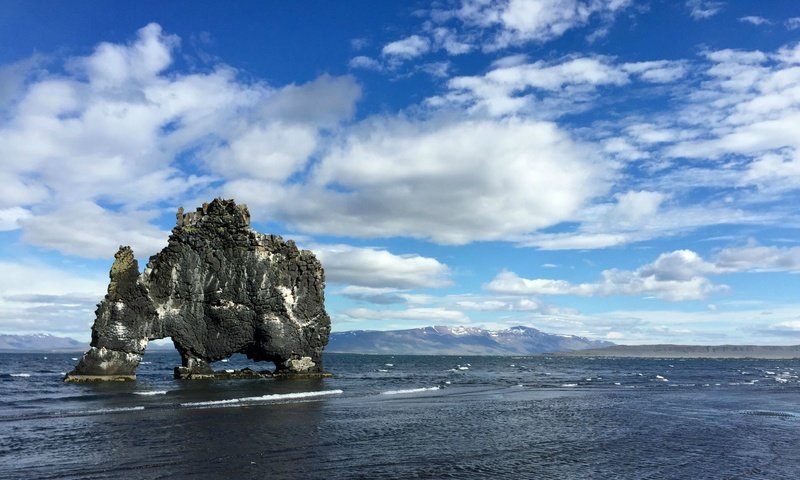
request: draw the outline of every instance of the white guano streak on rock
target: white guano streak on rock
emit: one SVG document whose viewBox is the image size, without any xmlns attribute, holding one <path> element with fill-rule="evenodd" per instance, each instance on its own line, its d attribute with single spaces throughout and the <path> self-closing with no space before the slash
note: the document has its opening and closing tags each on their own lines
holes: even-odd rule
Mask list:
<svg viewBox="0 0 800 480">
<path fill-rule="evenodd" d="M 120 338 L 126 338 L 128 329 L 124 325 L 116 323 L 113 327 L 115 332 L 119 339 Z"/>
<path fill-rule="evenodd" d="M 284 300 L 286 307 L 287 314 L 290 320 L 295 324 L 301 327 L 305 326 L 310 322 L 303 322 L 298 319 L 295 315 L 294 310 L 297 303 L 297 299 L 294 294 L 294 292 L 290 288 L 280 285 L 276 286 L 277 291 L 281 294 Z"/>
</svg>

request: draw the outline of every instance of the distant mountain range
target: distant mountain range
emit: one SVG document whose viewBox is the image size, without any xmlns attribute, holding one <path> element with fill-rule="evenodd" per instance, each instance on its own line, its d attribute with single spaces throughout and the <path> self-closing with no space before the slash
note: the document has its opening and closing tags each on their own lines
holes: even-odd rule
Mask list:
<svg viewBox="0 0 800 480">
<path fill-rule="evenodd" d="M 533 328 L 521 326 L 503 330 L 487 330 L 479 328 L 434 326 L 430 327 L 390 331 L 352 331 L 331 333 L 326 352 L 343 353 L 410 355 L 530 355 L 544 353 L 555 353 L 561 356 L 622 357 L 639 358 L 752 358 L 773 359 L 800 358 L 800 345 L 790 346 L 721 345 L 714 346 L 696 345 L 615 345 L 611 342 L 592 340 L 580 336 L 548 334 Z M 63 352 L 84 352 L 89 345 L 74 339 L 46 334 L 15 335 L 0 334 L 0 351 Z M 170 343 L 151 342 L 147 351 L 175 349 Z"/>
<path fill-rule="evenodd" d="M 471 327 L 455 327 L 435 326 L 414 329 L 387 331 L 353 331 L 332 333 L 325 351 L 330 352 L 371 354 L 420 355 L 524 355 L 605 347 L 615 345 L 611 342 L 591 340 L 580 336 L 548 334 L 534 328 L 519 326 L 502 330 L 489 330 Z"/>
<path fill-rule="evenodd" d="M 41 334 L 19 335 L 0 334 L 0 351 L 82 351 L 87 349 L 88 345 L 84 343 L 71 338 L 54 336 L 49 334 Z"/>
<path fill-rule="evenodd" d="M 326 352 L 338 353 L 432 355 L 525 355 L 606 347 L 614 344 L 609 342 L 592 340 L 577 336 L 548 334 L 533 328 L 521 326 L 503 330 L 488 330 L 479 328 L 434 326 L 430 327 L 390 331 L 352 331 L 331 333 Z M 0 351 L 85 351 L 88 345 L 71 338 L 54 336 L 49 334 L 15 335 L 0 334 Z M 147 350 L 173 350 L 172 344 L 151 343 Z"/>
</svg>

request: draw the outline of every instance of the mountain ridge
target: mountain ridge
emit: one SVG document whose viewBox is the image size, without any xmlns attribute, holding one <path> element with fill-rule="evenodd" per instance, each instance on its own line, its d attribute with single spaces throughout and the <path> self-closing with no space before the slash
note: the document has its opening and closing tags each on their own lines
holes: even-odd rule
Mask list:
<svg viewBox="0 0 800 480">
<path fill-rule="evenodd" d="M 569 351 L 590 348 L 600 348 L 615 345 L 610 342 L 594 340 L 574 335 L 548 334 L 532 327 L 518 326 L 500 330 L 492 330 L 475 327 L 462 327 L 430 326 L 410 329 L 385 331 L 369 330 L 359 330 L 331 333 L 326 352 L 333 353 L 390 354 L 401 355 L 527 355 L 558 351 Z"/>
<path fill-rule="evenodd" d="M 38 333 L 36 334 L 25 334 L 21 335 L 7 334 L 0 334 L 0 351 L 83 351 L 88 344 L 68 337 L 62 337 L 44 333 Z"/>
</svg>

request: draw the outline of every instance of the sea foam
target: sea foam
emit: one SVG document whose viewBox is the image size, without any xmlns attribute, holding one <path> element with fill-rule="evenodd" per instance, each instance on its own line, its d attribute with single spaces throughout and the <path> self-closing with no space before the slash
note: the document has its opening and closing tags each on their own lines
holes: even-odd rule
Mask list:
<svg viewBox="0 0 800 480">
<path fill-rule="evenodd" d="M 122 412 L 139 411 L 146 409 L 144 406 L 134 406 L 132 407 L 128 407 L 108 408 L 92 410 L 77 412 L 80 414 L 88 415 L 97 414 L 118 413 Z"/>
<path fill-rule="evenodd" d="M 194 402 L 187 402 L 179 404 L 183 407 L 214 406 L 256 402 L 273 401 L 292 399 L 310 398 L 317 397 L 335 395 L 343 393 L 339 388 L 335 390 L 331 390 L 307 392 L 302 392 L 282 394 L 275 394 L 252 397 L 246 397 L 214 401 Z"/>
<path fill-rule="evenodd" d="M 383 395 L 394 395 L 403 394 L 418 393 L 428 391 L 435 391 L 441 388 L 437 386 L 432 387 L 424 387 L 411 389 L 391 390 L 382 392 Z"/>
</svg>

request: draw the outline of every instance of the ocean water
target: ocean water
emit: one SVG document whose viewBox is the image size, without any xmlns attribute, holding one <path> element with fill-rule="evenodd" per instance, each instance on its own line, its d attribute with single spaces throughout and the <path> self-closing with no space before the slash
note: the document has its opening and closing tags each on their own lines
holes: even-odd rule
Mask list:
<svg viewBox="0 0 800 480">
<path fill-rule="evenodd" d="M 172 379 L 172 369 L 180 360 L 174 352 L 147 353 L 136 382 L 105 384 L 63 384 L 60 378 L 74 365 L 76 354 L 0 354 L 0 479 L 264 479 L 411 478 L 434 479 L 795 479 L 800 478 L 800 361 L 752 360 L 611 359 L 532 357 L 470 357 L 325 355 L 326 367 L 336 378 L 313 380 L 180 381 Z M 253 366 L 246 358 L 238 357 L 214 366 L 219 369 Z"/>
</svg>

